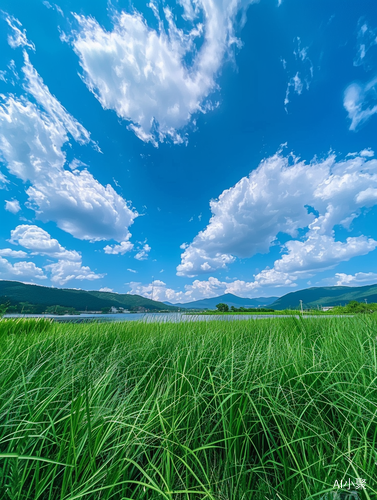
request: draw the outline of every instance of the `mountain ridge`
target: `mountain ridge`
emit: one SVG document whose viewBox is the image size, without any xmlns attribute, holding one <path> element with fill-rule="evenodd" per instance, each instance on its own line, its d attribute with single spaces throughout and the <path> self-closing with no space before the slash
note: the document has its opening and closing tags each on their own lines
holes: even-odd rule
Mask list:
<svg viewBox="0 0 377 500">
<path fill-rule="evenodd" d="M 300 300 L 303 300 L 303 308 L 316 308 L 322 306 L 332 306 L 343 305 L 353 300 L 360 301 L 377 302 L 377 284 L 376 284 L 355 287 L 349 286 L 313 287 L 288 293 L 280 297 L 261 297 L 250 299 L 244 298 L 231 294 L 226 294 L 208 299 L 203 299 L 183 304 L 181 303 L 173 304 L 177 307 L 187 309 L 215 309 L 218 303 L 226 303 L 231 307 L 232 305 L 236 307 L 266 307 L 277 310 L 290 309 L 296 309 L 300 308 Z"/>
<path fill-rule="evenodd" d="M 377 302 L 377 284 L 354 287 L 349 286 L 313 287 L 292 292 L 279 297 L 257 297 L 252 299 L 239 297 L 233 294 L 225 294 L 207 299 L 203 299 L 183 304 L 174 304 L 155 301 L 138 295 L 122 294 L 93 290 L 89 291 L 66 288 L 56 288 L 14 281 L 0 280 L 0 303 L 10 302 L 12 305 L 26 302 L 41 307 L 60 306 L 74 308 L 78 311 L 91 310 L 101 310 L 112 307 L 128 309 L 133 311 L 140 310 L 156 311 L 160 310 L 175 311 L 179 309 L 215 309 L 217 304 L 222 302 L 231 306 L 248 308 L 267 307 L 278 310 L 289 309 L 298 309 L 302 299 L 304 308 L 314 308 L 322 306 L 331 306 L 344 305 L 352 300 L 360 301 Z"/>
<path fill-rule="evenodd" d="M 239 297 L 233 294 L 224 294 L 217 297 L 210 298 L 206 299 L 202 299 L 186 303 L 171 304 L 179 308 L 192 309 L 215 309 L 218 303 L 226 303 L 230 308 L 231 306 L 238 307 L 247 307 L 254 308 L 258 307 L 267 306 L 274 301 L 278 299 L 278 297 L 263 297 L 251 298 L 253 299 Z"/>
<path fill-rule="evenodd" d="M 94 290 L 90 291 L 65 288 L 56 288 L 33 284 L 27 284 L 15 281 L 0 280 L 0 304 L 9 301 L 12 305 L 22 302 L 27 302 L 33 305 L 42 306 L 52 306 L 59 305 L 65 307 L 74 307 L 77 311 L 92 310 L 100 310 L 113 307 L 131 310 L 138 310 L 142 308 L 153 311 L 162 310 L 177 311 L 177 307 L 164 304 L 138 295 L 124 294 L 120 294 L 112 292 L 102 292 Z"/>
<path fill-rule="evenodd" d="M 352 300 L 361 301 L 377 302 L 377 284 L 369 285 L 356 287 L 346 286 L 318 287 L 313 287 L 289 293 L 279 298 L 269 306 L 277 310 L 288 309 L 295 309 L 300 307 L 300 300 L 302 300 L 304 308 L 314 308 L 322 306 L 331 306 L 344 305 Z"/>
</svg>

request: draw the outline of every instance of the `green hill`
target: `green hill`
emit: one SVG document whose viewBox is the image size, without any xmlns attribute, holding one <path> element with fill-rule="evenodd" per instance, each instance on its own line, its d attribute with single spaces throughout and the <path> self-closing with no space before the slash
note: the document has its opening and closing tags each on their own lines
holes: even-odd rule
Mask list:
<svg viewBox="0 0 377 500">
<path fill-rule="evenodd" d="M 0 304 L 10 301 L 11 305 L 16 305 L 22 303 L 27 303 L 43 307 L 38 307 L 38 311 L 44 307 L 50 306 L 61 306 L 69 308 L 73 308 L 79 311 L 99 311 L 104 309 L 113 307 L 117 308 L 121 307 L 128 310 L 135 311 L 142 309 L 150 311 L 166 310 L 173 311 L 177 311 L 177 307 L 154 301 L 138 295 L 121 294 L 106 292 L 54 288 L 22 283 L 14 281 L 0 281 Z"/>
<path fill-rule="evenodd" d="M 315 287 L 289 293 L 276 300 L 269 307 L 277 310 L 290 309 L 296 309 L 300 307 L 300 300 L 303 300 L 303 308 L 317 308 L 317 306 L 329 306 L 344 305 L 353 300 L 364 303 L 365 298 L 369 303 L 377 303 L 377 284 L 359 287 L 338 286 L 330 287 Z"/>
<path fill-rule="evenodd" d="M 180 308 L 205 308 L 214 309 L 220 301 L 236 307 L 249 307 L 266 306 L 276 310 L 291 309 L 298 309 L 302 299 L 304 308 L 314 308 L 322 306 L 329 306 L 344 305 L 353 300 L 362 302 L 366 299 L 368 303 L 377 302 L 377 284 L 359 287 L 336 286 L 332 287 L 315 287 L 289 293 L 275 300 L 275 297 L 251 299 L 244 299 L 228 294 L 210 299 L 205 299 L 187 304 L 179 304 L 173 305 L 154 301 L 138 295 L 120 294 L 109 292 L 91 291 L 54 288 L 30 284 L 26 284 L 14 281 L 0 281 L 0 304 L 8 302 L 19 309 L 25 304 L 36 306 L 32 311 L 25 307 L 24 312 L 45 312 L 47 307 L 58 306 L 65 308 L 73 308 L 77 311 L 99 311 L 108 309 L 112 307 L 136 311 L 140 310 L 155 311 L 163 310 L 176 311 Z"/>
</svg>

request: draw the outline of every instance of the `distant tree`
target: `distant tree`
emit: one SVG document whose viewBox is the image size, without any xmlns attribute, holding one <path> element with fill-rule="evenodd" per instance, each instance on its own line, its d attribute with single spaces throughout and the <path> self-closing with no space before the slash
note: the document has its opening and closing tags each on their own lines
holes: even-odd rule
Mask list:
<svg viewBox="0 0 377 500">
<path fill-rule="evenodd" d="M 10 304 L 9 300 L 8 302 L 1 304 L 0 305 L 0 318 L 8 311 Z"/>
<path fill-rule="evenodd" d="M 352 300 L 354 301 L 350 301 L 347 306 L 346 306 L 349 311 L 358 311 L 362 308 L 364 308 L 364 304 L 362 304 L 357 301 L 356 301 Z"/>
<path fill-rule="evenodd" d="M 350 301 L 344 308 L 345 312 L 352 313 L 371 313 L 375 311 L 376 309 L 376 305 L 372 303 L 373 304 L 369 304 L 362 302 L 354 301 Z"/>
<path fill-rule="evenodd" d="M 231 307 L 231 311 L 233 312 L 237 312 L 237 311 L 236 307 L 232 305 Z"/>
<path fill-rule="evenodd" d="M 229 310 L 229 306 L 227 304 L 223 303 L 220 303 L 216 305 L 216 309 L 217 307 L 218 311 L 223 312 L 228 312 Z"/>
<path fill-rule="evenodd" d="M 33 314 L 38 313 L 40 312 L 38 306 L 35 305 L 30 303 L 27 301 L 23 302 L 19 302 L 19 308 L 21 308 L 21 314 Z"/>
<path fill-rule="evenodd" d="M 45 313 L 50 314 L 62 315 L 67 314 L 76 314 L 77 312 L 75 308 L 71 307 L 67 307 L 59 305 L 53 305 L 51 306 L 47 306 L 45 310 Z"/>
</svg>

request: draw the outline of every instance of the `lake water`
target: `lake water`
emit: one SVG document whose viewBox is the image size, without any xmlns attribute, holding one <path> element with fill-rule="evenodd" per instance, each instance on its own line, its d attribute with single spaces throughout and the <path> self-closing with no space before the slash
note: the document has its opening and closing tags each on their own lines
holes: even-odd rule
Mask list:
<svg viewBox="0 0 377 500">
<path fill-rule="evenodd" d="M 22 314 L 6 314 L 3 318 L 48 318 L 58 322 L 88 322 L 92 321 L 105 322 L 142 321 L 147 323 L 154 322 L 174 322 L 172 323 L 183 322 L 211 321 L 215 320 L 228 321 L 273 318 L 282 318 L 291 316 L 270 314 L 262 315 L 190 315 L 182 313 L 132 313 L 130 314 L 88 314 L 74 315 Z M 304 315 L 303 318 L 314 317 L 328 317 L 326 316 L 316 316 Z M 299 317 L 299 315 L 294 317 Z"/>
</svg>

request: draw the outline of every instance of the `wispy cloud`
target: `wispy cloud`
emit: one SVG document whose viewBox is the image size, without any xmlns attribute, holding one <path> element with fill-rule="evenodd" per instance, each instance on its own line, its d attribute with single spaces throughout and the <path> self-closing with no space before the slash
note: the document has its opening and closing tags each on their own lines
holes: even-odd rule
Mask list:
<svg viewBox="0 0 377 500">
<path fill-rule="evenodd" d="M 345 108 L 348 113 L 348 117 L 351 121 L 349 129 L 355 131 L 363 124 L 370 119 L 373 115 L 377 113 L 377 76 L 365 84 L 353 83 L 345 90 L 343 103 Z"/>
<path fill-rule="evenodd" d="M 65 169 L 66 155 L 62 147 L 69 142 L 69 134 L 80 144 L 90 144 L 90 134 L 76 119 L 72 117 L 56 98 L 52 95 L 30 62 L 27 54 L 24 52 L 25 63 L 23 69 L 25 77 L 24 89 L 35 98 L 36 103 L 32 102 L 25 96 L 18 98 L 11 94 L 2 97 L 0 104 L 0 150 L 10 173 L 31 184 L 26 191 L 28 198 L 27 206 L 35 211 L 39 219 L 45 222 L 55 221 L 58 227 L 80 239 L 94 241 L 114 239 L 119 242 L 127 241 L 129 234 L 128 228 L 139 214 L 108 184 L 106 187 L 99 183 L 87 169 Z"/>
<path fill-rule="evenodd" d="M 377 62 L 377 28 L 371 28 L 368 24 L 365 18 L 360 18 L 358 22 L 357 49 L 357 53 L 355 57 L 353 62 L 354 66 L 363 66 L 366 70 L 370 70 L 374 68 Z"/>
<path fill-rule="evenodd" d="M 26 30 L 21 30 L 22 26 L 19 20 L 12 16 L 6 15 L 5 19 L 7 23 L 12 30 L 12 33 L 8 37 L 8 44 L 14 49 L 18 47 L 23 47 L 28 48 L 35 51 L 35 45 L 31 42 L 28 41 L 26 34 Z"/>
<path fill-rule="evenodd" d="M 138 260 L 146 260 L 151 249 L 151 247 L 147 244 L 145 244 L 141 250 L 136 254 L 134 258 Z"/>
<path fill-rule="evenodd" d="M 151 28 L 140 13 L 135 10 L 131 15 L 124 11 L 113 15 L 114 29 L 108 32 L 92 17 L 75 15 L 78 25 L 78 30 L 72 33 L 71 42 L 76 53 L 79 57 L 85 83 L 104 108 L 115 110 L 118 116 L 130 122 L 129 128 L 144 142 L 150 142 L 156 146 L 167 138 L 176 143 L 183 143 L 187 138 L 179 131 L 190 121 L 193 114 L 210 110 L 217 105 L 208 100 L 211 93 L 218 88 L 216 77 L 224 62 L 225 55 L 233 45 L 241 45 L 235 35 L 236 15 L 256 0 L 181 0 L 180 3 L 184 10 L 183 18 L 191 25 L 189 30 L 185 31 L 177 27 L 174 13 L 167 5 L 161 10 L 153 0 L 149 5 L 158 21 L 158 29 Z M 187 61 L 189 54 L 194 59 L 189 66 Z M 202 42 L 198 50 L 196 44 Z"/>
<path fill-rule="evenodd" d="M 56 4 L 51 4 L 49 1 L 45 0 L 42 2 L 48 9 L 52 9 L 57 11 L 60 15 L 64 17 L 64 13 L 62 9 Z"/>
<path fill-rule="evenodd" d="M 377 76 L 375 76 L 365 83 L 355 82 L 349 85 L 344 93 L 343 105 L 346 110 L 351 121 L 349 129 L 355 131 L 377 113 Z M 369 26 L 365 18 L 360 18 L 358 23 L 357 48 L 357 53 L 354 59 L 354 66 L 362 66 L 367 71 L 374 69 L 375 71 L 377 64 L 377 28 L 374 29 Z"/>
<path fill-rule="evenodd" d="M 308 55 L 309 47 L 302 47 L 302 43 L 300 37 L 296 37 L 294 40 L 294 48 L 293 53 L 295 60 L 295 74 L 290 77 L 287 87 L 284 103 L 286 112 L 288 112 L 287 107 L 290 101 L 290 95 L 292 92 L 300 96 L 305 88 L 308 91 L 314 74 L 313 64 Z M 287 68 L 288 64 L 286 59 L 280 58 L 284 69 L 288 71 Z"/>
</svg>

